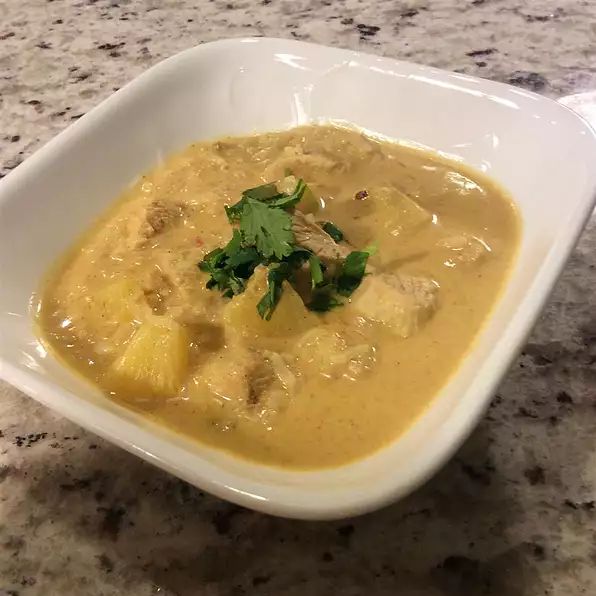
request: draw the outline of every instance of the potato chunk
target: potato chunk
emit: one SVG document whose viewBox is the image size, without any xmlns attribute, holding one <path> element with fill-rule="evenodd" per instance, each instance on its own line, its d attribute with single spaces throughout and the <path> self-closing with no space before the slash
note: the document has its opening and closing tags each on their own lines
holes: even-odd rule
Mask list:
<svg viewBox="0 0 596 596">
<path fill-rule="evenodd" d="M 407 195 L 396 188 L 386 187 L 373 187 L 368 192 L 368 196 L 365 200 L 372 204 L 373 210 L 369 217 L 371 229 L 385 229 L 393 236 L 398 236 L 404 233 L 417 231 L 422 225 L 432 222 L 432 214 Z"/>
<path fill-rule="evenodd" d="M 258 267 L 252 276 L 244 293 L 236 296 L 226 305 L 224 312 L 224 320 L 231 328 L 246 337 L 284 337 L 291 336 L 304 331 L 318 322 L 317 316 L 307 310 L 301 298 L 288 282 L 284 282 L 281 298 L 270 320 L 262 320 L 257 311 L 257 305 L 267 290 L 267 270 L 263 267 Z"/>
<path fill-rule="evenodd" d="M 115 391 L 137 396 L 141 400 L 146 397 L 169 397 L 175 395 L 183 382 L 188 366 L 188 350 L 189 340 L 187 332 L 181 325 L 170 319 L 161 320 L 157 317 L 142 324 L 129 341 L 120 357 L 113 363 L 108 373 L 108 379 Z"/>
<path fill-rule="evenodd" d="M 444 238 L 437 243 L 438 248 L 445 249 L 448 253 L 447 262 L 453 266 L 458 263 L 469 264 L 481 261 L 492 251 L 488 244 L 478 237 L 465 233 L 459 233 Z"/>
</svg>

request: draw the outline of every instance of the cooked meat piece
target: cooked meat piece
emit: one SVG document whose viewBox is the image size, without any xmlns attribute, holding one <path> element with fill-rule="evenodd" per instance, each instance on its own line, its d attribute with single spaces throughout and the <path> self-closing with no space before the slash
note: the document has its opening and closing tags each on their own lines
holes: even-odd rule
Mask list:
<svg viewBox="0 0 596 596">
<path fill-rule="evenodd" d="M 312 154 L 305 153 L 301 146 L 296 147 L 285 147 L 282 155 L 277 158 L 266 167 L 263 173 L 263 179 L 268 180 L 272 180 L 282 178 L 288 170 L 297 176 L 312 180 L 320 179 L 336 168 L 341 169 L 343 162 L 339 160 L 332 159 L 320 153 Z"/>
<path fill-rule="evenodd" d="M 139 227 L 139 232 L 138 243 L 142 244 L 148 239 L 158 234 L 175 222 L 184 214 L 184 206 L 179 203 L 167 203 L 161 200 L 153 200 L 146 208 L 144 218 Z"/>
<path fill-rule="evenodd" d="M 234 343 L 211 357 L 199 371 L 196 384 L 206 387 L 220 402 L 222 406 L 242 417 L 256 419 L 266 423 L 274 415 L 282 409 L 289 398 L 295 391 L 296 379 L 281 356 L 277 352 L 251 350 L 241 344 Z"/>
<path fill-rule="evenodd" d="M 150 308 L 157 314 L 164 314 L 167 301 L 174 292 L 174 283 L 169 275 L 156 265 L 147 275 L 142 288 L 145 299 Z"/>
<path fill-rule="evenodd" d="M 430 317 L 436 308 L 438 285 L 433 281 L 425 278 L 396 274 L 375 274 L 367 277 L 359 289 L 352 295 L 351 306 L 357 310 L 365 319 L 382 323 L 395 333 L 403 338 L 407 338 L 416 332 Z"/>
<path fill-rule="evenodd" d="M 375 349 L 373 345 L 364 343 L 352 344 L 347 342 L 344 336 L 330 327 L 320 326 L 307 331 L 298 341 L 295 348 L 295 356 L 302 370 L 329 378 L 344 377 L 353 380 L 371 368 L 375 362 Z"/>
<path fill-rule="evenodd" d="M 313 252 L 327 265 L 333 265 L 346 258 L 348 254 L 352 251 L 352 248 L 345 244 L 337 244 L 315 221 L 313 216 L 309 214 L 307 215 L 296 209 L 292 218 L 292 228 L 297 244 Z"/>
<path fill-rule="evenodd" d="M 240 345 L 233 345 L 220 352 L 215 353 L 199 371 L 199 380 L 206 385 L 208 389 L 224 403 L 228 403 L 236 408 L 241 408 L 251 401 L 250 396 L 250 379 L 253 372 L 259 365 L 259 360 L 256 352 L 247 349 Z"/>
<path fill-rule="evenodd" d="M 259 417 L 278 411 L 282 408 L 289 395 L 294 393 L 296 385 L 296 379 L 288 367 L 281 355 L 276 352 L 263 350 L 262 359 L 252 371 L 249 380 L 249 405 L 257 407 Z"/>
<path fill-rule="evenodd" d="M 152 254 L 149 262 L 143 263 L 142 291 L 145 303 L 157 314 L 166 314 L 184 325 L 218 324 L 221 313 L 221 308 L 228 301 L 218 292 L 206 292 L 197 265 L 203 255 L 202 247 L 189 246 L 167 251 L 159 250 Z"/>
<path fill-rule="evenodd" d="M 413 334 L 430 317 L 436 306 L 436 294 L 439 287 L 430 279 L 394 274 L 376 274 L 373 267 L 368 265 L 367 270 L 370 274 L 352 297 L 352 304 L 365 318 L 383 323 L 400 336 L 406 338 Z M 298 244 L 312 251 L 328 265 L 332 266 L 343 260 L 354 249 L 346 244 L 338 244 L 316 223 L 311 215 L 305 215 L 296 209 L 293 218 L 292 229 Z"/>
</svg>

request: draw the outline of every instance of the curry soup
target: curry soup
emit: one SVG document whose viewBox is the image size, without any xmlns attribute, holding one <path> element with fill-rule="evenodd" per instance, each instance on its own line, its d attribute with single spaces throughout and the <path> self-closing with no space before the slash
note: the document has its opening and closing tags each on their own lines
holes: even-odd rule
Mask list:
<svg viewBox="0 0 596 596">
<path fill-rule="evenodd" d="M 519 217 L 509 197 L 486 176 L 432 153 L 368 137 L 356 130 L 333 126 L 306 126 L 286 131 L 193 144 L 145 175 L 97 222 L 55 267 L 42 288 L 37 322 L 43 343 L 113 399 L 189 437 L 262 463 L 297 468 L 316 468 L 341 465 L 381 448 L 406 430 L 425 409 L 465 356 L 504 284 L 519 242 Z"/>
</svg>

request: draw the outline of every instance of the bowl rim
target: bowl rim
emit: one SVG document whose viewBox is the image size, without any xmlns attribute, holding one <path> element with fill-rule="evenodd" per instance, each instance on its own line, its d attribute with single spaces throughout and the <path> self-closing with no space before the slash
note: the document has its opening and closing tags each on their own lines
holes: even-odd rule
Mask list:
<svg viewBox="0 0 596 596">
<path fill-rule="evenodd" d="M 450 458 L 468 436 L 490 403 L 492 394 L 518 353 L 524 341 L 540 314 L 596 202 L 596 175 L 592 175 L 591 191 L 582 196 L 581 205 L 564 236 L 558 236 L 552 248 L 540 264 L 531 286 L 501 337 L 503 343 L 500 356 L 492 359 L 493 365 L 487 377 L 482 380 L 481 398 L 468 405 L 464 415 L 454 417 L 448 428 L 443 427 L 426 451 L 417 468 L 381 491 L 371 487 L 370 491 L 363 493 L 347 488 L 333 495 L 337 500 L 314 499 L 315 493 L 295 499 L 270 491 L 260 495 L 258 491 L 247 491 L 235 486 L 233 473 L 222 474 L 217 466 L 195 455 L 203 470 L 199 472 L 171 464 L 172 457 L 164 459 L 158 448 L 150 450 L 123 438 L 125 434 L 97 422 L 92 415 L 94 405 L 50 380 L 40 378 L 32 371 L 20 369 L 0 355 L 0 377 L 36 400 L 83 427 L 151 463 L 219 497 L 262 512 L 285 517 L 308 519 L 334 519 L 361 514 L 383 506 L 414 490 L 422 484 Z M 48 142 L 0 181 L 0 208 L 7 198 L 7 190 L 15 188 L 52 154 L 53 149 L 76 137 L 91 123 L 101 118 L 128 96 L 136 92 L 142 84 L 164 70 L 175 69 L 178 62 L 191 55 L 199 56 L 215 49 L 230 49 L 245 43 L 304 48 L 362 59 L 368 69 L 370 61 L 380 62 L 407 70 L 423 71 L 439 78 L 456 74 L 445 70 L 352 50 L 332 47 L 295 40 L 261 37 L 242 37 L 209 42 L 184 50 L 150 67 L 100 103 Z M 536 98 L 572 114 L 593 139 L 596 156 L 596 134 L 585 120 L 575 112 L 551 99 L 498 82 L 457 74 L 458 79 L 474 83 L 497 94 L 510 93 Z M 135 426 L 132 422 L 120 420 L 115 414 L 102 409 L 104 420 L 112 416 L 115 421 Z M 311 471 L 291 470 L 290 474 L 300 477 Z M 397 436 L 390 444 L 400 441 L 401 436 Z"/>
</svg>

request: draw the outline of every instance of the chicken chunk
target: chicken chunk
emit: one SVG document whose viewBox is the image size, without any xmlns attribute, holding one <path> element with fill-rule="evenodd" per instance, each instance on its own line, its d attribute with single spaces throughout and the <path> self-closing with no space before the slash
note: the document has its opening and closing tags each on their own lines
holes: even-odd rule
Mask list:
<svg viewBox="0 0 596 596">
<path fill-rule="evenodd" d="M 201 258 L 200 248 L 190 247 L 190 248 L 157 253 L 145 276 L 143 287 L 143 291 L 146 302 L 156 314 L 166 313 L 183 325 L 192 325 L 217 322 L 221 308 L 226 301 L 219 292 L 206 292 L 196 264 Z"/>
<path fill-rule="evenodd" d="M 148 305 L 154 313 L 159 315 L 164 314 L 167 303 L 175 290 L 174 284 L 169 276 L 156 265 L 148 273 L 142 287 L 144 297 Z"/>
<path fill-rule="evenodd" d="M 282 155 L 270 163 L 265 169 L 262 176 L 266 180 L 277 179 L 283 177 L 288 170 L 301 177 L 308 179 L 319 179 L 325 176 L 329 172 L 342 166 L 342 161 L 332 159 L 320 153 L 314 154 L 305 153 L 301 146 L 288 147 L 283 148 Z"/>
<path fill-rule="evenodd" d="M 296 388 L 296 380 L 282 356 L 275 352 L 253 350 L 240 343 L 232 343 L 223 350 L 213 355 L 199 370 L 194 382 L 194 390 L 190 397 L 204 403 L 211 396 L 227 414 L 231 418 L 247 418 L 267 423 L 275 414 L 284 409 Z"/>
<path fill-rule="evenodd" d="M 136 245 L 141 246 L 148 240 L 162 232 L 167 228 L 176 223 L 184 213 L 184 207 L 181 203 L 167 202 L 160 200 L 154 200 L 147 205 L 140 219 L 132 222 L 132 226 L 138 226 L 136 237 Z"/>
<path fill-rule="evenodd" d="M 367 277 L 361 286 L 352 296 L 351 307 L 358 311 L 365 319 L 381 323 L 393 332 L 401 337 L 406 338 L 417 332 L 420 327 L 431 317 L 437 306 L 437 297 L 438 285 L 433 281 L 426 278 L 395 274 L 375 274 Z"/>
<path fill-rule="evenodd" d="M 223 350 L 214 354 L 199 371 L 199 383 L 204 384 L 207 389 L 220 400 L 241 406 L 246 405 L 249 401 L 249 383 L 251 375 L 258 365 L 257 353 L 240 346 L 228 346 Z"/>
<path fill-rule="evenodd" d="M 305 333 L 297 342 L 294 353 L 301 370 L 314 374 L 319 374 L 327 378 L 337 378 L 342 377 L 354 380 L 371 368 L 375 362 L 375 347 L 367 343 L 349 343 L 343 335 L 327 326 L 318 326 Z"/>
</svg>

